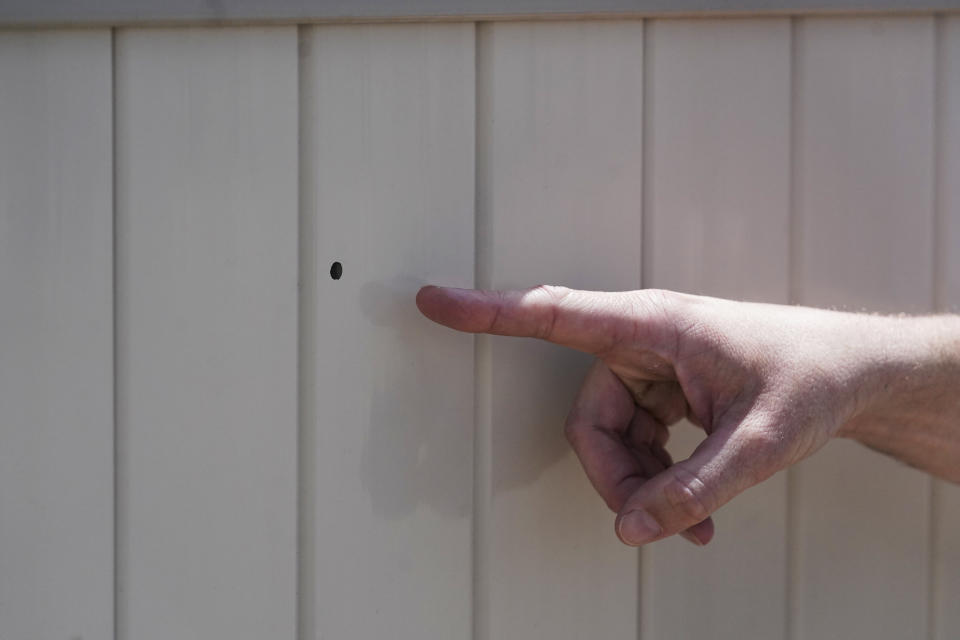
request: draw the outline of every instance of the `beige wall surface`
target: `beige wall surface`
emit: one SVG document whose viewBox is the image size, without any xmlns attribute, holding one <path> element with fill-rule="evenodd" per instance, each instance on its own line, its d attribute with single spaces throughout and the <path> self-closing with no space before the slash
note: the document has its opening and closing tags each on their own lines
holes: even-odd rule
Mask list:
<svg viewBox="0 0 960 640">
<path fill-rule="evenodd" d="M 0 638 L 86 639 L 544 638 L 952 639 L 960 636 L 960 490 L 854 445 L 840 443 L 734 500 L 717 514 L 718 537 L 704 550 L 674 539 L 637 551 L 616 541 L 611 515 L 593 491 L 561 436 L 563 417 L 589 361 L 553 345 L 448 332 L 418 316 L 412 298 L 422 284 L 519 288 L 543 282 L 606 290 L 658 287 L 736 298 L 886 312 L 960 309 L 960 44 L 960 17 L 930 15 L 888 16 L 146 28 L 0 31 Z M 670 449 L 678 457 L 699 440 L 692 426 L 678 425 Z"/>
</svg>

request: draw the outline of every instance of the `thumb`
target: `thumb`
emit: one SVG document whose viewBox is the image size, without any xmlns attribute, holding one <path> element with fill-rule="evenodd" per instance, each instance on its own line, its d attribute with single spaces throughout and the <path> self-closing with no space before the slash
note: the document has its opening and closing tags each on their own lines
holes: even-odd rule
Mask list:
<svg viewBox="0 0 960 640">
<path fill-rule="evenodd" d="M 713 512 L 741 492 L 768 477 L 777 469 L 775 453 L 777 438 L 756 435 L 756 431 L 744 429 L 742 424 L 739 428 L 715 432 L 703 441 L 691 457 L 669 467 L 643 484 L 625 502 L 616 519 L 616 533 L 625 544 L 639 546 L 682 532 L 707 520 Z"/>
</svg>

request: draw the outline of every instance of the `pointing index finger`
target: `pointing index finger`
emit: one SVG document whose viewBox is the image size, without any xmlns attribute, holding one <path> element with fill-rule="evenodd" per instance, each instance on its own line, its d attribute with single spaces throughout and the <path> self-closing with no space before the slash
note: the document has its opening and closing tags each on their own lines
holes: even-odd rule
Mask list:
<svg viewBox="0 0 960 640">
<path fill-rule="evenodd" d="M 594 354 L 606 353 L 633 333 L 639 319 L 629 293 L 580 291 L 561 287 L 542 285 L 531 289 L 516 291 L 490 291 L 427 286 L 421 289 L 417 296 L 417 305 L 421 312 L 433 321 L 460 331 L 542 339 Z"/>
</svg>

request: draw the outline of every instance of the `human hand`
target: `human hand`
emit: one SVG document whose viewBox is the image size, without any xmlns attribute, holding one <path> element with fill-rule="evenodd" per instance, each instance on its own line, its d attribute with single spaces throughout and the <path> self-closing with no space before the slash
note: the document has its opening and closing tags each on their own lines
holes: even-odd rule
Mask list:
<svg viewBox="0 0 960 640">
<path fill-rule="evenodd" d="M 714 534 L 710 514 L 736 495 L 816 451 L 834 435 L 849 435 L 880 407 L 877 399 L 897 375 L 889 349 L 890 327 L 880 317 L 787 306 L 747 303 L 655 290 L 623 292 L 587 292 L 549 286 L 510 292 L 464 290 L 429 286 L 419 291 L 416 305 L 431 320 L 462 331 L 540 338 L 593 354 L 599 359 L 588 373 L 567 420 L 565 432 L 594 487 L 616 515 L 616 532 L 625 544 L 641 545 L 679 533 L 696 544 L 707 544 Z M 674 463 L 664 448 L 670 425 L 685 417 L 703 429 L 707 436 L 688 459 Z"/>
</svg>

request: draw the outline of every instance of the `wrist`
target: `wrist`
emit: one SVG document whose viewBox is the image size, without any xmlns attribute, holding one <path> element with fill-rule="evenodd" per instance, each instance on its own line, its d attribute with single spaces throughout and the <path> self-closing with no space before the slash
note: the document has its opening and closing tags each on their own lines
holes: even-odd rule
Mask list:
<svg viewBox="0 0 960 640">
<path fill-rule="evenodd" d="M 858 316 L 859 346 L 856 366 L 855 401 L 847 419 L 839 427 L 834 435 L 854 439 L 870 447 L 895 455 L 906 462 L 936 472 L 939 464 L 949 465 L 949 457 L 957 446 L 955 424 L 960 418 L 960 318 L 952 316 L 900 317 Z M 930 448 L 942 450 L 942 459 L 930 462 Z"/>
<path fill-rule="evenodd" d="M 904 317 L 858 316 L 854 334 L 858 342 L 851 357 L 856 361 L 852 366 L 856 400 L 845 424 L 841 426 L 836 435 L 842 437 L 852 437 L 888 421 L 885 416 L 923 409 L 922 397 L 937 391 L 949 381 L 950 371 L 957 363 L 951 363 L 949 321 L 938 317 Z M 960 327 L 956 327 L 956 335 L 960 337 Z"/>
</svg>

